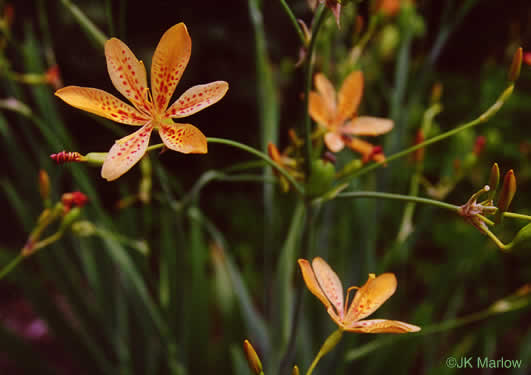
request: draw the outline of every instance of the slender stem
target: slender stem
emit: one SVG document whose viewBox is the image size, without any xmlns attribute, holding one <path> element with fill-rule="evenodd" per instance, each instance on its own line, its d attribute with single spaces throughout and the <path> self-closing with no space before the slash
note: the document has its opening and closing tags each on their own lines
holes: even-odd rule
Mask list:
<svg viewBox="0 0 531 375">
<path fill-rule="evenodd" d="M 484 231 L 487 236 L 502 250 L 504 251 L 508 251 L 509 249 L 506 245 L 501 242 L 491 231 L 486 228 L 484 228 Z"/>
<path fill-rule="evenodd" d="M 343 332 L 342 328 L 339 328 L 331 334 L 325 341 L 323 345 L 313 361 L 311 365 L 306 374 L 307 375 L 311 375 L 316 366 L 322 357 L 331 351 L 339 342 L 342 336 Z"/>
<path fill-rule="evenodd" d="M 396 153 L 388 157 L 383 161 L 372 164 L 364 168 L 355 171 L 343 177 L 339 182 L 343 182 L 362 175 L 366 173 L 382 166 L 394 160 L 407 155 L 417 150 L 452 136 L 464 130 L 475 126 L 487 121 L 489 119 L 496 113 L 510 96 L 514 88 L 514 84 L 511 84 L 500 96 L 498 99 L 490 108 L 477 118 L 471 121 L 439 135 L 431 138 L 423 142 Z"/>
<path fill-rule="evenodd" d="M 227 139 L 207 137 L 207 141 L 210 143 L 215 143 L 224 144 L 235 147 L 250 153 L 260 158 L 272 167 L 276 169 L 280 173 L 289 181 L 300 194 L 304 194 L 304 188 L 284 169 L 263 153 L 253 148 L 241 143 Z"/>
<path fill-rule="evenodd" d="M 355 192 L 349 192 L 341 193 L 336 196 L 338 198 L 372 198 L 385 199 L 398 200 L 418 203 L 427 204 L 435 206 L 452 211 L 456 212 L 459 210 L 459 206 L 435 200 L 413 196 L 398 194 L 384 193 L 382 192 L 359 191 Z"/>
<path fill-rule="evenodd" d="M 280 2 L 284 10 L 290 19 L 291 22 L 296 31 L 297 34 L 303 46 L 307 46 L 307 41 L 304 33 L 296 18 L 288 4 L 287 4 L 285 0 L 280 0 Z"/>
<path fill-rule="evenodd" d="M 303 129 L 305 141 L 305 163 L 306 179 L 308 179 L 311 173 L 312 146 L 311 135 L 311 121 L 308 108 L 309 108 L 309 94 L 312 86 L 313 66 L 313 55 L 319 30 L 325 17 L 325 9 L 324 5 L 321 5 L 317 8 L 312 29 L 312 34 L 306 57 L 305 68 L 305 88 L 303 109 L 304 113 L 304 125 Z"/>
<path fill-rule="evenodd" d="M 0 271 L 0 280 L 13 270 L 24 257 L 20 252 L 16 257 L 3 268 Z"/>
<path fill-rule="evenodd" d="M 504 212 L 503 215 L 505 217 L 509 217 L 514 218 L 527 220 L 531 221 L 531 216 L 522 214 L 515 213 L 509 212 Z"/>
</svg>

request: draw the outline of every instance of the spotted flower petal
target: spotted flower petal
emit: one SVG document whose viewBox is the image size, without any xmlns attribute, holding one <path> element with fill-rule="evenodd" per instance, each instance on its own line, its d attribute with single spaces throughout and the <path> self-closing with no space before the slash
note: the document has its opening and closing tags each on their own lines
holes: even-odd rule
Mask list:
<svg viewBox="0 0 531 375">
<path fill-rule="evenodd" d="M 170 149 L 186 154 L 191 153 L 207 153 L 207 142 L 206 138 L 202 132 L 194 126 L 190 124 L 169 124 L 165 123 L 159 125 L 159 134 L 165 146 Z"/>
<path fill-rule="evenodd" d="M 362 97 L 364 81 L 362 71 L 354 71 L 344 81 L 338 95 L 338 106 L 337 121 L 341 123 L 346 119 L 350 118 L 354 115 L 358 108 Z"/>
<path fill-rule="evenodd" d="M 410 324 L 400 321 L 381 319 L 374 319 L 372 320 L 367 320 L 357 321 L 348 326 L 345 326 L 345 330 L 350 332 L 367 333 L 399 333 L 418 332 L 421 328 L 415 325 Z"/>
<path fill-rule="evenodd" d="M 148 146 L 150 135 L 153 129 L 152 123 L 148 123 L 137 131 L 127 136 L 116 141 L 115 143 L 108 153 L 104 161 L 101 173 L 102 177 L 110 181 L 115 180 L 130 169 L 135 164 L 140 160 L 145 153 Z"/>
<path fill-rule="evenodd" d="M 155 109 L 158 113 L 163 113 L 167 107 L 177 85 L 188 63 L 191 53 L 191 40 L 186 27 L 183 23 L 179 23 L 168 30 L 164 33 L 153 55 L 151 71 L 151 81 L 153 98 L 153 102 Z"/>
<path fill-rule="evenodd" d="M 325 295 L 318 282 L 316 278 L 312 267 L 309 262 L 305 259 L 299 259 L 298 261 L 305 283 L 312 294 L 313 294 L 324 304 L 327 309 L 332 306 L 328 299 Z"/>
<path fill-rule="evenodd" d="M 344 313 L 343 296 L 343 288 L 340 280 L 336 273 L 331 268 L 321 257 L 315 257 L 312 262 L 312 267 L 317 281 L 328 299 L 334 306 L 339 317 L 342 318 Z"/>
<path fill-rule="evenodd" d="M 396 277 L 391 273 L 385 273 L 375 277 L 372 273 L 365 285 L 358 290 L 347 312 L 345 319 L 346 322 L 352 322 L 360 320 L 370 315 L 382 305 L 389 297 L 393 295 L 396 290 L 397 284 Z"/>
<path fill-rule="evenodd" d="M 138 110 L 149 113 L 151 103 L 147 102 L 147 85 L 146 70 L 143 63 L 139 61 L 125 43 L 116 38 L 112 38 L 105 43 L 105 53 L 109 75 L 116 89 L 134 105 Z"/>
<path fill-rule="evenodd" d="M 69 105 L 124 124 L 135 125 L 143 125 L 151 119 L 148 116 L 141 113 L 133 107 L 125 103 L 119 99 L 103 90 L 92 88 L 88 88 L 76 86 L 69 86 L 56 91 L 55 95 L 59 97 Z"/>
<path fill-rule="evenodd" d="M 343 133 L 355 135 L 375 136 L 387 133 L 392 129 L 394 125 L 393 121 L 389 119 L 367 116 L 361 116 L 353 119 L 353 120 L 346 123 L 340 128 Z"/>
<path fill-rule="evenodd" d="M 192 87 L 179 97 L 175 103 L 171 105 L 167 112 L 168 115 L 173 118 L 179 118 L 191 115 L 219 101 L 226 93 L 228 89 L 228 83 L 223 81 L 216 81 L 208 84 L 198 85 Z"/>
</svg>

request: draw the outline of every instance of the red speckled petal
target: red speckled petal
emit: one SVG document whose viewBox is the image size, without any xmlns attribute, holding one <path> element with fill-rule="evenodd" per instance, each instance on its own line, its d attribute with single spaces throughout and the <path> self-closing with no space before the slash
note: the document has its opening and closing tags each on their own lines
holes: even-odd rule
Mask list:
<svg viewBox="0 0 531 375">
<path fill-rule="evenodd" d="M 104 161 L 101 173 L 102 177 L 109 181 L 115 180 L 126 172 L 144 156 L 149 143 L 150 135 L 153 129 L 153 127 L 150 122 L 132 134 L 116 141 L 115 143 L 108 153 Z"/>
<path fill-rule="evenodd" d="M 201 85 L 197 85 L 189 89 L 173 104 L 169 108 L 166 113 L 173 118 L 179 118 L 191 115 L 219 101 L 226 93 L 228 89 L 228 83 L 223 81 L 217 81 L 207 84 Z"/>
<path fill-rule="evenodd" d="M 112 38 L 105 43 L 105 53 L 107 62 L 107 66 L 110 77 L 116 89 L 130 101 L 139 110 L 150 114 L 150 110 L 151 103 L 147 102 L 146 97 L 147 81 L 145 68 L 143 63 L 139 61 L 129 48 L 123 42 L 116 38 Z"/>
<path fill-rule="evenodd" d="M 335 308 L 338 315 L 341 319 L 344 314 L 343 288 L 340 280 L 336 273 L 331 268 L 321 257 L 315 257 L 312 262 L 312 266 L 316 278 L 323 292 Z"/>
<path fill-rule="evenodd" d="M 305 259 L 298 259 L 298 263 L 300 267 L 305 283 L 307 287 L 310 291 L 313 294 L 324 304 L 327 309 L 332 309 L 331 304 L 327 297 L 326 297 L 319 284 L 315 276 L 314 271 L 312 267 L 309 262 Z"/>
<path fill-rule="evenodd" d="M 362 319 L 370 315 L 376 310 L 396 291 L 397 283 L 395 275 L 391 273 L 385 273 L 376 277 L 372 273 L 369 277 L 368 281 L 357 292 L 349 308 L 345 320 L 345 325 L 349 326 L 354 322 Z"/>
<path fill-rule="evenodd" d="M 132 125 L 143 125 L 151 119 L 135 109 L 135 108 L 125 103 L 114 96 L 102 90 L 93 88 L 88 88 L 76 86 L 69 86 L 56 91 L 55 95 L 59 97 L 68 104 L 72 106 L 121 123 Z"/>
<path fill-rule="evenodd" d="M 382 319 L 375 319 L 373 320 L 364 320 L 356 322 L 348 326 L 344 327 L 346 331 L 352 332 L 363 333 L 400 333 L 417 332 L 422 329 L 418 326 L 399 321 L 390 320 Z"/>
<path fill-rule="evenodd" d="M 191 52 L 191 40 L 184 23 L 179 23 L 165 32 L 158 45 L 153 56 L 151 71 L 151 82 L 154 106 L 157 113 L 163 113 L 167 107 L 169 102 L 178 83 L 189 60 Z"/>
<path fill-rule="evenodd" d="M 206 138 L 202 132 L 194 126 L 190 124 L 161 124 L 159 127 L 159 134 L 163 142 L 167 148 L 186 154 L 191 153 L 207 153 L 207 142 Z"/>
</svg>

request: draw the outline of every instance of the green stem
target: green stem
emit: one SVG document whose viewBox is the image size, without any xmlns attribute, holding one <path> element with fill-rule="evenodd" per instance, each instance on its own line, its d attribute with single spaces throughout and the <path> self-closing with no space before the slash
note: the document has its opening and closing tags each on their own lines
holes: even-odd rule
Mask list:
<svg viewBox="0 0 531 375">
<path fill-rule="evenodd" d="M 285 0 L 280 0 L 280 2 L 284 10 L 290 19 L 291 22 L 296 31 L 297 34 L 303 46 L 307 46 L 307 42 L 306 37 L 303 31 L 296 18 L 288 4 L 287 4 Z"/>
<path fill-rule="evenodd" d="M 22 260 L 24 257 L 20 252 L 16 257 L 1 270 L 0 271 L 0 280 L 13 270 Z"/>
<path fill-rule="evenodd" d="M 303 129 L 305 142 L 305 165 L 306 179 L 308 179 L 311 173 L 312 146 L 311 135 L 311 121 L 309 113 L 309 94 L 312 86 L 313 66 L 313 55 L 319 30 L 325 17 L 325 5 L 320 5 L 317 9 L 315 15 L 311 38 L 307 52 L 305 66 L 305 88 L 303 109 L 304 111 L 304 125 Z"/>
<path fill-rule="evenodd" d="M 210 143 L 215 143 L 224 144 L 241 149 L 258 157 L 265 161 L 269 165 L 274 168 L 286 178 L 294 187 L 300 194 L 304 194 L 304 188 L 284 169 L 277 164 L 265 154 L 253 148 L 241 143 L 227 139 L 207 137 L 207 141 Z"/>
<path fill-rule="evenodd" d="M 407 155 L 417 150 L 452 136 L 464 130 L 475 126 L 485 122 L 498 112 L 501 107 L 510 96 L 514 88 L 514 84 L 511 84 L 500 96 L 496 102 L 485 112 L 477 118 L 460 126 L 437 136 L 435 136 L 423 142 L 396 153 L 386 158 L 384 161 L 372 164 L 364 168 L 355 171 L 345 176 L 337 182 L 343 182 L 362 175 L 366 173 L 382 166 L 394 160 Z"/>
<path fill-rule="evenodd" d="M 522 219 L 526 220 L 531 221 L 531 216 L 522 214 L 515 213 L 509 212 L 504 212 L 503 215 L 505 217 L 509 217 L 518 219 Z"/>
<path fill-rule="evenodd" d="M 102 46 L 104 46 L 106 41 L 109 39 L 105 34 L 101 32 L 93 22 L 75 5 L 69 0 L 61 0 L 62 4 L 70 11 L 76 20 L 82 27 L 86 33 Z"/>
<path fill-rule="evenodd" d="M 413 196 L 398 194 L 384 193 L 382 192 L 358 191 L 356 192 L 349 192 L 341 193 L 336 196 L 338 198 L 372 198 L 385 199 L 398 200 L 432 205 L 455 212 L 458 212 L 459 206 L 435 200 Z"/>
<path fill-rule="evenodd" d="M 307 372 L 306 375 L 311 375 L 316 366 L 322 357 L 331 351 L 339 342 L 343 333 L 343 329 L 339 328 L 330 335 L 326 340 L 318 353 L 315 358 Z"/>
</svg>

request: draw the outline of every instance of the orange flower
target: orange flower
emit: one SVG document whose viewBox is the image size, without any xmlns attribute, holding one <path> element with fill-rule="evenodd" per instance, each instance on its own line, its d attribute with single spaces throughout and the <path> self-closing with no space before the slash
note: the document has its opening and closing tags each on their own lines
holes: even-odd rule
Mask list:
<svg viewBox="0 0 531 375">
<path fill-rule="evenodd" d="M 373 274 L 369 274 L 369 280 L 361 287 L 350 287 L 347 291 L 346 301 L 343 303 L 343 290 L 341 282 L 338 276 L 322 258 L 316 256 L 311 263 L 304 259 L 299 259 L 298 262 L 302 272 L 304 280 L 308 288 L 325 306 L 329 314 L 336 324 L 343 330 L 351 332 L 368 333 L 403 333 L 420 331 L 420 327 L 400 321 L 382 319 L 360 320 L 370 315 L 376 310 L 395 292 L 397 285 L 396 276 L 391 273 L 384 273 L 377 277 Z M 349 307 L 348 300 L 349 294 L 352 289 L 358 289 L 352 302 Z"/>
<path fill-rule="evenodd" d="M 151 95 L 147 85 L 147 76 L 145 67 L 122 41 L 113 37 L 105 43 L 105 53 L 109 75 L 116 89 L 132 103 L 134 108 L 112 95 L 102 90 L 75 86 L 69 86 L 57 91 L 56 95 L 72 106 L 124 124 L 142 126 L 139 130 L 132 134 L 116 141 L 104 160 L 101 176 L 109 181 L 117 179 L 141 159 L 147 149 L 151 132 L 156 129 L 167 148 L 183 153 L 207 153 L 207 140 L 201 131 L 191 124 L 176 124 L 171 119 L 189 116 L 219 101 L 225 94 L 228 89 L 228 82 L 218 81 L 192 87 L 182 94 L 172 105 L 168 107 L 169 102 L 189 60 L 191 52 L 191 40 L 184 23 L 178 23 L 164 33 L 153 55 L 151 71 Z"/>
<path fill-rule="evenodd" d="M 381 118 L 365 116 L 356 116 L 363 92 L 363 75 L 361 71 L 353 71 L 345 80 L 336 98 L 336 92 L 330 81 L 322 74 L 315 74 L 314 83 L 317 90 L 310 92 L 309 101 L 309 113 L 312 119 L 327 130 L 324 137 L 325 145 L 333 152 L 340 152 L 345 145 L 365 156 L 371 154 L 374 146 L 365 141 L 351 137 L 352 135 L 375 136 L 389 132 L 394 125 L 392 120 Z"/>
</svg>

